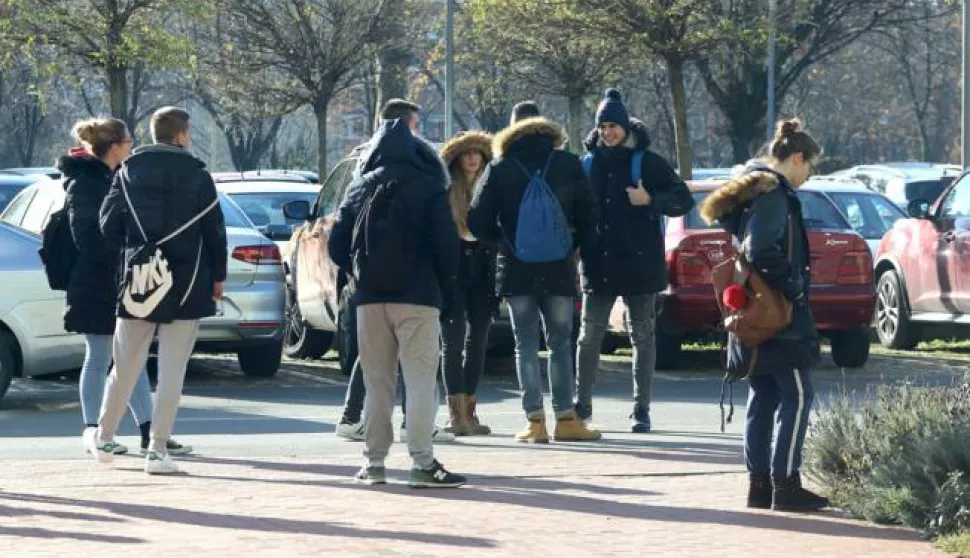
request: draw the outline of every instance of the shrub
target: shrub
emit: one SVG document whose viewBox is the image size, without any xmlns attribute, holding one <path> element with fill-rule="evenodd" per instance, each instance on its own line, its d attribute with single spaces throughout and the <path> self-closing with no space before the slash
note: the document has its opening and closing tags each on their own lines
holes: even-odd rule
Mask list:
<svg viewBox="0 0 970 558">
<path fill-rule="evenodd" d="M 965 382 L 957 386 L 942 388 L 919 387 L 908 385 L 876 388 L 860 401 L 854 401 L 852 394 L 844 393 L 818 414 L 811 436 L 806 446 L 806 472 L 823 486 L 837 505 L 856 515 L 873 521 L 907 525 L 936 535 L 970 529 L 970 383 Z"/>
</svg>

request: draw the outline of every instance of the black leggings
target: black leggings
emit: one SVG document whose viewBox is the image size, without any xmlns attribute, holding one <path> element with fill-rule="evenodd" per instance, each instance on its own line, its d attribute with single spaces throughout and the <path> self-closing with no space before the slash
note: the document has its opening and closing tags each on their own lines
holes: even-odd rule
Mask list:
<svg viewBox="0 0 970 558">
<path fill-rule="evenodd" d="M 442 359 L 445 387 L 448 395 L 466 394 L 471 396 L 476 393 L 480 378 L 484 371 L 487 347 L 488 335 L 492 318 L 492 305 L 493 297 L 488 290 L 460 287 L 447 316 L 442 318 L 443 359 Z"/>
</svg>

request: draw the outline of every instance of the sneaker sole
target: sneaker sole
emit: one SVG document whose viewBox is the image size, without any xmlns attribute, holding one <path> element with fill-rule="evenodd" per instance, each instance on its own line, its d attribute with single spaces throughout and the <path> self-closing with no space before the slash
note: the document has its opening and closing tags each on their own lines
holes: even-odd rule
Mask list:
<svg viewBox="0 0 970 558">
<path fill-rule="evenodd" d="M 148 475 L 159 476 L 170 475 L 174 475 L 179 473 L 182 471 L 178 470 L 154 471 L 147 470 L 145 471 Z"/>
<path fill-rule="evenodd" d="M 378 479 L 355 479 L 355 483 L 359 484 L 371 486 L 382 485 L 386 485 L 387 483 L 386 479 L 376 480 Z"/>
<path fill-rule="evenodd" d="M 458 488 L 464 486 L 467 482 L 453 483 L 442 483 L 422 481 L 409 481 L 408 485 L 412 488 L 419 489 L 451 488 Z"/>
<path fill-rule="evenodd" d="M 647 434 L 651 432 L 651 428 L 649 427 L 636 427 L 636 426 L 631 428 L 631 432 L 637 434 Z"/>
<path fill-rule="evenodd" d="M 525 438 L 527 439 L 516 438 L 517 442 L 521 443 L 532 444 L 548 444 L 550 440 L 547 438 L 543 439 L 539 439 Z"/>
</svg>

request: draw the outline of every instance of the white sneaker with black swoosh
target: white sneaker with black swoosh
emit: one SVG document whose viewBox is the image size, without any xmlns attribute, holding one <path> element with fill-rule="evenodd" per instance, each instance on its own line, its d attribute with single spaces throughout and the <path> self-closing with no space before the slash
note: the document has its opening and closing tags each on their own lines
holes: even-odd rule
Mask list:
<svg viewBox="0 0 970 558">
<path fill-rule="evenodd" d="M 356 441 L 364 441 L 365 437 L 365 423 L 362 421 L 355 423 L 339 423 L 336 430 L 336 436 L 349 440 Z"/>
</svg>

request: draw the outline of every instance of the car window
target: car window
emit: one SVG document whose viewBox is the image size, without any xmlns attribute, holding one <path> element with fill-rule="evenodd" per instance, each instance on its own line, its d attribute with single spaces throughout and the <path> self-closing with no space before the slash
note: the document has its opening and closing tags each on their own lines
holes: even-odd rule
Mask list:
<svg viewBox="0 0 970 558">
<path fill-rule="evenodd" d="M 721 227 L 717 223 L 709 224 L 702 219 L 699 213 L 699 208 L 702 201 L 711 192 L 695 192 L 693 195 L 695 202 L 695 206 L 685 215 L 685 228 L 689 230 L 696 229 L 713 229 Z"/>
<path fill-rule="evenodd" d="M 970 217 L 970 178 L 964 177 L 947 194 L 940 208 L 940 218 Z"/>
<path fill-rule="evenodd" d="M 291 201 L 302 200 L 312 204 L 318 195 L 311 192 L 266 192 L 260 193 L 229 194 L 230 197 L 256 227 L 268 233 L 274 238 L 287 239 L 291 236 L 293 227 L 303 223 L 285 218 L 283 212 L 283 205 Z"/>
<path fill-rule="evenodd" d="M 16 182 L 13 183 L 0 183 L 0 212 L 2 212 L 5 208 L 14 198 L 19 193 L 29 185 Z"/>
<path fill-rule="evenodd" d="M 316 216 L 319 218 L 331 214 L 337 210 L 339 205 L 342 201 L 347 187 L 352 180 L 354 167 L 355 167 L 358 159 L 350 158 L 339 163 L 335 169 L 329 175 L 321 188 L 320 194 L 316 206 Z"/>
<path fill-rule="evenodd" d="M 801 191 L 797 193 L 802 206 L 802 212 L 806 228 L 811 229 L 845 229 L 850 227 L 846 220 L 832 202 L 823 195 L 816 192 Z"/>
<path fill-rule="evenodd" d="M 938 199 L 951 181 L 951 179 L 934 180 L 911 182 L 905 184 L 905 198 L 907 203 L 914 200 L 921 199 L 925 200 L 932 204 Z"/>
<path fill-rule="evenodd" d="M 4 209 L 0 220 L 19 227 L 28 208 L 37 191 L 36 187 L 28 190 L 22 190 Z"/>
<path fill-rule="evenodd" d="M 225 194 L 219 193 L 220 208 L 223 214 L 226 227 L 246 228 L 249 229 L 254 226 L 243 211 Z"/>
<path fill-rule="evenodd" d="M 880 239 L 898 219 L 906 217 L 902 211 L 887 199 L 877 195 L 863 192 L 834 192 L 828 194 L 845 216 L 852 228 L 861 234 L 865 239 Z"/>
<path fill-rule="evenodd" d="M 53 188 L 38 188 L 37 192 L 26 211 L 20 225 L 24 229 L 39 234 L 42 230 L 52 209 L 54 203 L 58 197 L 63 197 L 62 193 Z"/>
</svg>

